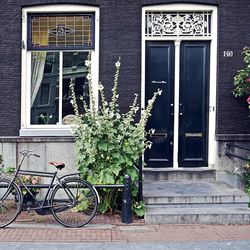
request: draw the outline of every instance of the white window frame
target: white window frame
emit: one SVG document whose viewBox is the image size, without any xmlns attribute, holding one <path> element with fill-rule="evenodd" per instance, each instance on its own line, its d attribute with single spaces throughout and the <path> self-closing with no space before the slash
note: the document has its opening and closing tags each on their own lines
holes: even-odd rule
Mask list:
<svg viewBox="0 0 250 250">
<path fill-rule="evenodd" d="M 91 70 L 93 87 L 94 95 L 98 104 L 98 93 L 99 71 L 99 8 L 97 7 L 83 5 L 71 4 L 61 4 L 57 5 L 51 5 L 28 7 L 22 9 L 22 48 L 21 71 L 21 123 L 20 136 L 72 136 L 71 127 L 68 125 L 30 125 L 30 93 L 31 71 L 31 55 L 32 51 L 27 50 L 28 24 L 28 14 L 54 13 L 52 14 L 61 13 L 68 13 L 72 14 L 77 13 L 87 13 L 91 12 L 95 14 L 94 28 L 94 49 L 86 50 L 81 50 L 77 49 L 77 51 L 91 51 Z M 63 49 L 57 52 L 62 53 Z"/>
<path fill-rule="evenodd" d="M 142 109 L 145 105 L 145 59 L 146 61 L 145 52 L 145 47 L 146 41 L 174 41 L 175 45 L 175 102 L 179 104 L 179 67 L 180 45 L 181 41 L 201 41 L 203 40 L 210 41 L 210 65 L 209 98 L 209 135 L 208 142 L 209 146 L 208 151 L 208 166 L 213 168 L 215 163 L 215 149 L 216 141 L 215 143 L 216 111 L 216 94 L 217 78 L 216 80 L 217 72 L 217 30 L 218 14 L 217 7 L 212 5 L 194 4 L 180 4 L 171 4 L 157 5 L 147 6 L 142 8 L 142 27 L 141 62 L 141 99 Z M 171 37 L 173 36 L 165 37 L 146 37 L 145 33 L 146 21 L 145 15 L 147 11 L 153 11 L 182 12 L 191 12 L 206 11 L 212 13 L 211 18 L 211 35 L 208 37 L 187 37 Z M 174 138 L 174 151 L 173 168 L 179 168 L 178 163 L 178 119 L 175 119 L 174 126 L 175 135 Z M 174 116 L 177 117 L 179 116 L 179 105 L 175 105 Z"/>
</svg>

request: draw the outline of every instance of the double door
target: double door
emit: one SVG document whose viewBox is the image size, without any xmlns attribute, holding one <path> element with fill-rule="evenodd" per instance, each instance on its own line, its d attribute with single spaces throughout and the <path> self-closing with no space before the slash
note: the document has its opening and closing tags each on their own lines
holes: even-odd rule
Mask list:
<svg viewBox="0 0 250 250">
<path fill-rule="evenodd" d="M 162 94 L 156 101 L 147 128 L 155 128 L 155 133 L 149 138 L 153 143 L 152 148 L 145 153 L 145 159 L 148 168 L 160 168 L 177 166 L 180 167 L 206 167 L 208 164 L 208 125 L 209 105 L 208 101 L 209 87 L 209 66 L 210 44 L 208 41 L 183 41 L 176 49 L 176 43 L 172 42 L 158 42 L 148 41 L 146 44 L 146 64 L 145 87 L 145 95 L 146 103 L 157 89 L 162 89 Z"/>
</svg>

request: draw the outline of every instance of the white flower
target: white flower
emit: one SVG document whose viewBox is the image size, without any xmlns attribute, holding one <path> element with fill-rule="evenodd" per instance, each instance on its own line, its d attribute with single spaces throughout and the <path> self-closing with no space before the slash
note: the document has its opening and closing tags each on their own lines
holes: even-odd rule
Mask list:
<svg viewBox="0 0 250 250">
<path fill-rule="evenodd" d="M 86 80 L 91 80 L 91 74 L 88 73 L 86 77 L 88 79 Z"/>
<path fill-rule="evenodd" d="M 148 104 L 151 105 L 153 104 L 153 100 L 149 99 L 151 100 L 148 100 Z"/>
<path fill-rule="evenodd" d="M 105 87 L 101 84 L 100 85 L 99 83 L 98 88 L 101 92 L 104 88 Z"/>
<path fill-rule="evenodd" d="M 85 60 L 85 66 L 89 67 L 91 63 L 91 61 L 89 60 Z"/>
<path fill-rule="evenodd" d="M 158 89 L 158 95 L 160 96 L 162 94 L 162 90 Z"/>
<path fill-rule="evenodd" d="M 150 132 L 150 134 L 154 134 L 155 133 L 155 129 L 151 129 Z"/>
<path fill-rule="evenodd" d="M 121 63 L 118 61 L 115 63 L 116 68 L 120 68 Z"/>
<path fill-rule="evenodd" d="M 149 142 L 148 145 L 148 149 L 151 149 L 153 143 L 151 142 Z"/>
<path fill-rule="evenodd" d="M 51 119 L 53 116 L 54 115 L 50 115 L 49 118 Z"/>
</svg>

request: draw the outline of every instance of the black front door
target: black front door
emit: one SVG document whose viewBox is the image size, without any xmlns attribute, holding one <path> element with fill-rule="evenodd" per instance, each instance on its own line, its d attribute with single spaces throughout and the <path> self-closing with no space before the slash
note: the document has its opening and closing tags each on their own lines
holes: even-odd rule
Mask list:
<svg viewBox="0 0 250 250">
<path fill-rule="evenodd" d="M 174 42 L 148 42 L 146 45 L 146 88 L 145 94 L 146 96 L 146 101 L 152 97 L 154 92 L 158 89 L 162 89 L 162 94 L 155 103 L 151 116 L 148 123 L 148 129 L 155 128 L 155 133 L 149 140 L 153 142 L 153 146 L 145 155 L 145 159 L 149 167 L 171 167 L 173 162 L 173 139 L 174 105 Z"/>
<path fill-rule="evenodd" d="M 145 87 L 146 102 L 158 88 L 163 90 L 162 94 L 157 100 L 148 124 L 148 129 L 155 128 L 155 134 L 150 139 L 153 143 L 152 149 L 146 151 L 145 158 L 148 167 L 172 167 L 174 150 L 177 151 L 179 167 L 199 167 L 208 165 L 208 94 L 209 72 L 209 57 L 210 47 L 209 42 L 199 42 L 190 41 L 181 43 L 180 53 L 179 92 L 179 104 L 174 99 L 174 93 L 175 89 L 174 82 L 175 68 L 174 70 L 175 60 L 174 50 L 175 52 L 174 42 L 146 42 L 146 89 Z M 174 119 L 178 119 L 178 127 L 178 131 L 174 131 Z M 174 136 L 178 136 L 178 146 L 174 144 Z M 178 104 L 178 117 L 173 117 L 176 110 Z"/>
<path fill-rule="evenodd" d="M 209 70 L 209 42 L 182 42 L 181 46 L 180 75 L 180 84 L 179 123 L 179 137 L 178 160 L 179 166 L 184 167 L 207 166 L 208 146 L 208 92 Z"/>
</svg>

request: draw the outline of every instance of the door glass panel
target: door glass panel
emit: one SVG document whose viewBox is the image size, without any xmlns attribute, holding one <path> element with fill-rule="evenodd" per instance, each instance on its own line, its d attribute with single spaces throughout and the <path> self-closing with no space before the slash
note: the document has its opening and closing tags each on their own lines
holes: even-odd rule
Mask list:
<svg viewBox="0 0 250 250">
<path fill-rule="evenodd" d="M 31 124 L 54 124 L 58 123 L 59 98 L 58 94 L 59 82 L 59 52 L 32 52 L 31 55 L 32 64 L 31 65 L 31 94 L 30 98 L 31 116 Z"/>
</svg>

